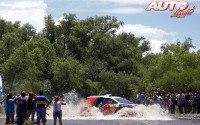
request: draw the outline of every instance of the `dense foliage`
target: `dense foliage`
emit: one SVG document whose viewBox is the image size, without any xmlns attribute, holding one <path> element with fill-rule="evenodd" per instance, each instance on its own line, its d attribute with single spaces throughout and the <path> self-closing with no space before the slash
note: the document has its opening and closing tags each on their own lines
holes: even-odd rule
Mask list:
<svg viewBox="0 0 200 125">
<path fill-rule="evenodd" d="M 0 18 L 0 73 L 3 77 L 3 82 L 4 92 L 18 92 L 23 89 L 30 91 L 36 92 L 41 89 L 45 90 L 46 94 L 52 95 L 65 93 L 74 90 L 83 96 L 111 93 L 115 95 L 126 97 L 130 97 L 140 91 L 144 92 L 151 91 L 158 87 L 168 91 L 179 91 L 182 89 L 196 89 L 200 87 L 200 52 L 190 52 L 191 48 L 195 48 L 192 44 L 192 40 L 189 38 L 182 42 L 178 41 L 172 44 L 164 44 L 161 46 L 162 52 L 157 54 L 148 53 L 150 46 L 148 41 L 143 37 L 135 37 L 134 34 L 126 33 L 116 34 L 117 29 L 124 24 L 115 18 L 110 16 L 100 17 L 89 17 L 84 20 L 78 20 L 74 14 L 64 14 L 62 19 L 57 26 L 50 14 L 45 19 L 45 27 L 42 32 L 37 33 L 33 26 L 27 23 L 21 26 L 20 22 L 11 23 Z"/>
</svg>

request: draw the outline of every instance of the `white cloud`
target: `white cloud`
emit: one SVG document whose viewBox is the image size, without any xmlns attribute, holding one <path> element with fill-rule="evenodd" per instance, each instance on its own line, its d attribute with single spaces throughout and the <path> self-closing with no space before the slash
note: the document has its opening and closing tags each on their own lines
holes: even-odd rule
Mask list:
<svg viewBox="0 0 200 125">
<path fill-rule="evenodd" d="M 125 7 L 123 8 L 116 8 L 108 9 L 100 10 L 100 12 L 110 13 L 125 14 L 137 14 L 145 12 L 144 8 L 131 8 Z"/>
<path fill-rule="evenodd" d="M 94 1 L 105 2 L 109 2 L 123 4 L 128 4 L 141 5 L 149 4 L 152 0 L 92 0 Z"/>
<path fill-rule="evenodd" d="M 37 31 L 41 31 L 44 25 L 44 17 L 46 14 L 45 10 L 47 7 L 47 6 L 44 1 L 44 0 L 9 0 L 1 0 L 0 3 L 0 16 L 8 21 L 12 21 L 13 22 L 17 21 L 21 21 L 22 23 L 23 24 L 28 22 L 29 23 L 33 25 L 37 30 Z"/>
<path fill-rule="evenodd" d="M 198 52 L 196 51 L 200 50 L 200 48 L 198 47 L 194 48 L 190 48 L 190 52 Z"/>
<path fill-rule="evenodd" d="M 147 4 L 153 0 L 87 0 L 87 1 L 83 1 L 85 2 L 100 2 L 109 3 L 107 2 L 112 3 L 127 4 L 135 4 L 139 5 L 137 4 L 142 5 Z M 50 2 L 81 2 L 79 1 L 84 2 L 82 1 L 84 0 L 47 0 Z"/>
<path fill-rule="evenodd" d="M 139 24 L 127 24 L 125 25 L 118 30 L 117 33 L 128 32 L 130 32 L 137 36 L 143 36 L 148 39 L 155 39 L 160 40 L 164 39 L 165 36 L 175 36 L 176 34 L 176 32 L 167 32 L 161 29 L 152 27 L 146 26 Z"/>
<path fill-rule="evenodd" d="M 120 4 L 126 4 L 131 5 L 129 4 L 136 5 L 147 5 L 151 3 L 153 1 L 174 1 L 172 2 L 177 1 L 182 1 L 184 0 L 91 0 L 92 1 L 105 2 L 109 3 L 108 2 Z M 200 0 L 185 0 L 184 1 L 188 1 L 189 3 L 192 2 L 199 2 Z"/>
<path fill-rule="evenodd" d="M 55 19 L 55 25 L 59 25 L 59 23 L 62 19 L 63 21 L 63 17 L 62 15 L 59 19 Z"/>
<path fill-rule="evenodd" d="M 122 27 L 121 26 L 117 32 L 117 34 L 119 34 L 123 32 L 132 33 L 137 37 L 139 37 L 143 36 L 148 40 L 150 41 L 151 51 L 151 52 L 156 53 L 157 53 L 161 52 L 160 47 L 163 43 L 169 42 L 168 40 L 165 39 L 172 39 L 172 41 L 170 41 L 170 42 L 174 41 L 175 41 L 176 38 L 175 38 L 177 34 L 176 32 L 167 32 L 161 29 L 152 27 L 146 26 L 139 24 L 127 24 Z"/>
<path fill-rule="evenodd" d="M 165 40 L 157 40 L 153 39 L 155 40 L 149 40 L 150 42 L 151 51 L 149 52 L 156 53 L 160 53 L 161 51 L 160 46 L 161 48 L 162 43 L 163 44 L 168 42 Z"/>
</svg>

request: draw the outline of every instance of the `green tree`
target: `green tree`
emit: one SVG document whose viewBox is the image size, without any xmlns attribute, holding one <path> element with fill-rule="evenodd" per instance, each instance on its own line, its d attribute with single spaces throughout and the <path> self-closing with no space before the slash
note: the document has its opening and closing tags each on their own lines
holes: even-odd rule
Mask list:
<svg viewBox="0 0 200 125">
<path fill-rule="evenodd" d="M 49 15 L 44 18 L 45 22 L 45 27 L 43 31 L 47 39 L 52 43 L 54 43 L 56 38 L 55 37 L 55 23 L 53 17 L 50 15 Z"/>
<path fill-rule="evenodd" d="M 27 81 L 31 84 L 31 88 L 34 89 L 34 82 L 42 81 L 46 80 L 50 80 L 52 79 L 52 75 L 50 74 L 51 70 L 51 63 L 55 58 L 55 51 L 49 41 L 43 38 L 35 40 L 35 42 L 29 42 L 25 43 L 21 46 L 15 50 L 15 52 L 11 55 L 9 59 L 5 61 L 5 62 L 2 66 L 2 71 L 6 82 L 10 85 L 9 89 L 12 90 L 14 85 L 20 85 L 22 80 L 23 81 Z"/>
<path fill-rule="evenodd" d="M 142 81 L 150 82 L 148 83 L 154 86 L 152 87 L 160 87 L 168 91 L 172 90 L 172 88 L 176 88 L 177 89 L 172 91 L 179 91 L 185 89 L 185 88 L 190 89 L 194 89 L 197 84 L 199 81 L 196 76 L 199 73 L 196 71 L 199 67 L 200 62 L 199 57 L 199 53 L 190 51 L 194 46 L 193 47 L 190 37 L 183 42 L 182 43 L 178 41 L 175 43 L 167 44 L 163 44 L 161 47 L 163 53 L 161 54 L 150 54 L 145 57 L 143 62 L 147 70 L 144 70 L 142 74 L 144 75 Z"/>
<path fill-rule="evenodd" d="M 2 40 L 0 40 L 0 54 L 2 58 L 0 60 L 2 61 L 8 59 L 10 56 L 15 50 L 16 49 L 22 44 L 22 43 L 19 37 L 16 33 L 7 33 L 2 36 Z"/>
<path fill-rule="evenodd" d="M 81 91 L 83 86 L 83 84 L 86 80 L 86 71 L 82 64 L 81 65 L 78 61 L 71 58 L 63 59 L 65 58 L 58 58 L 53 62 L 52 67 L 53 79 L 54 81 L 52 85 L 54 90 L 53 91 L 60 94 L 68 92 L 72 90 Z"/>
<path fill-rule="evenodd" d="M 101 85 L 102 83 L 103 89 L 104 87 L 106 91 L 107 89 L 107 93 L 111 93 L 111 94 L 120 96 L 124 97 L 129 98 L 132 93 L 136 93 L 133 91 L 137 89 L 137 87 L 138 79 L 135 77 L 131 75 L 127 74 L 123 72 L 115 73 L 111 71 L 107 71 L 109 72 L 102 72 L 101 81 Z M 105 92 L 104 94 L 106 94 Z"/>
</svg>

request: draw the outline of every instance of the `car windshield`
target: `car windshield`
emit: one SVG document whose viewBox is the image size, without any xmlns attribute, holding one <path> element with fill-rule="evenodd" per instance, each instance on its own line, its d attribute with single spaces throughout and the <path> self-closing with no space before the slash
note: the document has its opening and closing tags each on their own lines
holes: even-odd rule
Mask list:
<svg viewBox="0 0 200 125">
<path fill-rule="evenodd" d="M 118 102 L 126 104 L 131 104 L 133 103 L 128 100 L 123 98 L 115 98 Z"/>
</svg>

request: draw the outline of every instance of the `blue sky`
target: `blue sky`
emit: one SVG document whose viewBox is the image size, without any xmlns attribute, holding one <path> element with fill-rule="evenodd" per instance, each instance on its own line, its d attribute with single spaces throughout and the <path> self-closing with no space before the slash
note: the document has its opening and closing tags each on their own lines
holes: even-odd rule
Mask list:
<svg viewBox="0 0 200 125">
<path fill-rule="evenodd" d="M 57 22 L 62 17 L 63 13 L 71 13 L 76 14 L 78 19 L 84 19 L 89 16 L 106 16 L 104 15 L 117 16 L 118 20 L 123 21 L 125 25 L 119 29 L 118 33 L 125 32 L 131 32 L 137 36 L 145 36 L 151 43 L 152 52 L 160 52 L 159 48 L 162 43 L 169 42 L 173 42 L 178 39 L 182 41 L 187 37 L 191 37 L 193 40 L 193 44 L 200 50 L 200 25 L 198 24 L 200 21 L 200 0 L 188 0 L 190 9 L 195 4 L 196 9 L 194 13 L 184 18 L 171 18 L 170 16 L 174 11 L 161 11 L 163 12 L 147 11 L 145 10 L 152 0 L 0 0 L 0 16 L 7 20 L 13 21 L 20 20 L 22 23 L 29 22 L 34 25 L 38 32 L 44 27 L 43 18 L 46 14 L 51 14 Z"/>
</svg>

